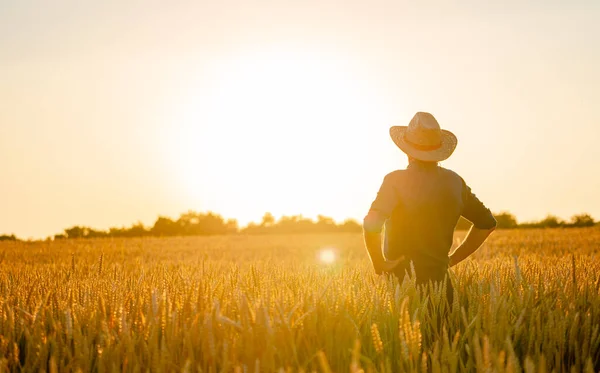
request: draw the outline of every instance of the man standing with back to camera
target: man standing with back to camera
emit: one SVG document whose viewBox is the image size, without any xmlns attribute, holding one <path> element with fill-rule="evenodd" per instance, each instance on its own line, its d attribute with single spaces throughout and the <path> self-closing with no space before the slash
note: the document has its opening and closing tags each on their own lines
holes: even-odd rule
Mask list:
<svg viewBox="0 0 600 373">
<path fill-rule="evenodd" d="M 462 178 L 453 171 L 440 167 L 437 163 L 450 157 L 457 145 L 457 138 L 452 132 L 441 129 L 436 119 L 429 113 L 417 112 L 408 126 L 394 126 L 390 128 L 390 135 L 395 144 L 408 156 L 409 163 L 407 169 L 394 171 L 386 175 L 363 223 L 365 244 L 376 273 L 392 273 L 402 280 L 406 274 L 411 274 L 410 262 L 414 267 L 417 284 L 447 280 L 447 298 L 451 305 L 453 297 L 453 287 L 447 275 L 448 269 L 465 259 L 479 248 L 496 227 L 496 221 L 489 209 L 475 196 Z M 473 226 L 460 246 L 449 256 L 453 240 L 453 233 L 460 216 L 472 222 Z M 385 225 L 385 236 L 382 252 L 381 231 Z"/>
</svg>

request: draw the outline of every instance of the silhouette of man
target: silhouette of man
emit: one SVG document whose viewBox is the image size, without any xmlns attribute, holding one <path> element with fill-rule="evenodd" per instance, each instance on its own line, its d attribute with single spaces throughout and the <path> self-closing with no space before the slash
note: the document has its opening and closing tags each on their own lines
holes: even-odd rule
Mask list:
<svg viewBox="0 0 600 373">
<path fill-rule="evenodd" d="M 436 119 L 430 113 L 418 112 L 407 126 L 395 126 L 390 128 L 390 135 L 397 146 L 408 156 L 409 164 L 405 170 L 397 170 L 386 175 L 377 195 L 364 219 L 363 227 L 365 243 L 371 261 L 377 274 L 392 273 L 402 280 L 406 274 L 411 274 L 410 263 L 414 266 L 417 285 L 432 281 L 443 281 L 447 276 L 448 268 L 457 264 L 476 251 L 496 227 L 496 221 L 489 209 L 475 196 L 462 178 L 454 172 L 439 166 L 438 162 L 450 157 L 457 145 L 456 136 L 449 131 L 441 129 Z M 461 215 L 472 222 L 473 226 L 460 246 L 449 256 L 453 240 L 453 232 Z M 451 304 L 453 291 L 451 281 L 447 279 L 448 300 Z M 385 232 L 382 252 L 381 231 L 385 226 Z"/>
</svg>

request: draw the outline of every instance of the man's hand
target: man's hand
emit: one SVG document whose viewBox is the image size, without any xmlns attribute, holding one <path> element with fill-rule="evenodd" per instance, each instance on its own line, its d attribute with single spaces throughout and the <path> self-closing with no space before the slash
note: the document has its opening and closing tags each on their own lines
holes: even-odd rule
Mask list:
<svg viewBox="0 0 600 373">
<path fill-rule="evenodd" d="M 375 270 L 376 274 L 380 275 L 381 273 L 391 272 L 398 266 L 400 262 L 404 260 L 404 257 L 399 258 L 394 260 L 387 260 L 383 255 L 381 244 L 381 234 L 378 232 L 369 232 L 365 230 L 364 233 L 365 243 L 369 257 L 372 263 Z"/>
<path fill-rule="evenodd" d="M 495 229 L 495 227 L 488 229 L 479 229 L 473 226 L 467 235 L 462 243 L 449 257 L 449 268 L 459 263 L 465 259 L 478 249 L 488 237 Z"/>
<path fill-rule="evenodd" d="M 383 273 L 393 272 L 393 271 L 404 259 L 404 257 L 403 257 L 393 260 L 385 260 L 377 265 L 374 265 L 376 274 L 380 275 Z"/>
<path fill-rule="evenodd" d="M 393 260 L 388 260 L 383 256 L 381 234 L 381 230 L 386 219 L 373 211 L 370 211 L 363 223 L 363 233 L 367 252 L 375 270 L 376 274 L 380 275 L 384 273 L 392 272 L 404 259 L 403 257 Z"/>
</svg>

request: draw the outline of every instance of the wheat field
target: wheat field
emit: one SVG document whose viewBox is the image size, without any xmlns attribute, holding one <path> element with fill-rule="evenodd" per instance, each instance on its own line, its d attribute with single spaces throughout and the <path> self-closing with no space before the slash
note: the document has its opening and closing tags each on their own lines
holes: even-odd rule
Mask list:
<svg viewBox="0 0 600 373">
<path fill-rule="evenodd" d="M 451 276 L 456 290 L 453 304 L 446 304 L 442 288 L 418 288 L 408 277 L 402 282 L 392 278 L 376 276 L 370 267 L 359 234 L 74 240 L 30 243 L 0 243 L 0 371 L 21 372 L 375 372 L 600 372 L 600 228 L 574 229 L 497 231 L 471 259 L 453 268 Z M 329 248 L 335 252 L 337 260 L 330 264 L 319 261 L 319 251 Z"/>
</svg>

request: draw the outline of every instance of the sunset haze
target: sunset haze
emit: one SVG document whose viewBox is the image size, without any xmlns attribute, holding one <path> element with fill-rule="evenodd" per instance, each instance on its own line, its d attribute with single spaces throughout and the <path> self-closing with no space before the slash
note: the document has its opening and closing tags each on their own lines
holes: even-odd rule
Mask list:
<svg viewBox="0 0 600 373">
<path fill-rule="evenodd" d="M 362 219 L 387 172 L 407 166 L 406 156 L 392 143 L 388 132 L 391 125 L 406 125 L 417 110 L 431 112 L 443 127 L 458 137 L 458 148 L 442 166 L 458 171 L 493 212 L 510 211 L 521 221 L 540 219 L 550 213 L 565 219 L 584 211 L 600 219 L 600 145 L 600 1 L 507 1 L 490 3 L 478 1 L 237 1 L 95 1 L 0 1 L 0 233 L 13 233 L 22 238 L 45 238 L 76 224 L 103 229 L 140 222 L 151 226 L 159 215 L 175 217 L 186 210 L 214 211 L 243 225 L 270 211 L 276 216 L 298 214 L 311 217 L 321 213 L 337 219 Z"/>
</svg>

